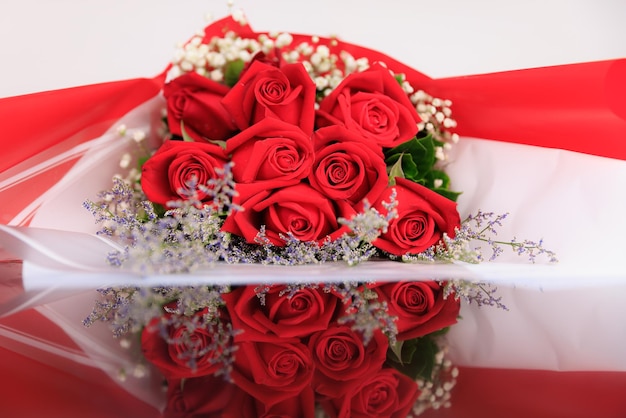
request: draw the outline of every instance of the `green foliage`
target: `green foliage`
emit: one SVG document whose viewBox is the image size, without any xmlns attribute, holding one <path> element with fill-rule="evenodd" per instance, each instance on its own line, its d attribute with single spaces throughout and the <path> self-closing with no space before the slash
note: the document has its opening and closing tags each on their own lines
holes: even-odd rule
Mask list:
<svg viewBox="0 0 626 418">
<path fill-rule="evenodd" d="M 429 188 L 439 194 L 451 200 L 456 202 L 459 195 L 463 192 L 458 192 L 450 190 L 450 179 L 448 175 L 444 172 L 440 170 L 432 169 L 426 176 L 426 181 L 425 186 Z M 435 186 L 436 181 L 441 180 L 441 185 Z"/>
<path fill-rule="evenodd" d="M 435 365 L 435 358 L 439 348 L 432 334 L 411 340 L 399 341 L 394 345 L 389 347 L 387 358 L 388 363 L 402 373 L 414 380 L 419 379 L 428 381 L 432 380 L 432 376 Z"/>
<path fill-rule="evenodd" d="M 233 87 L 238 81 L 240 77 L 242 70 L 244 69 L 245 63 L 243 60 L 239 59 L 228 63 L 225 68 L 225 74 L 224 76 L 225 84 L 229 86 L 229 87 Z"/>
<path fill-rule="evenodd" d="M 185 128 L 184 123 L 181 119 L 181 133 L 184 141 L 187 142 L 194 142 L 193 138 L 190 137 Z"/>
<path fill-rule="evenodd" d="M 400 161 L 400 166 L 403 173 L 402 177 L 418 183 L 423 184 L 426 174 L 431 170 L 435 163 L 435 145 L 433 141 L 432 136 L 429 134 L 420 138 L 415 137 L 410 140 L 405 142 L 394 148 L 387 150 L 385 153 L 386 162 L 388 166 L 393 165 Z"/>
<path fill-rule="evenodd" d="M 150 160 L 150 156 L 142 156 L 138 158 L 137 163 L 137 167 L 140 172 L 142 168 L 146 161 L 148 161 L 149 158 Z"/>
<path fill-rule="evenodd" d="M 442 171 L 434 168 L 436 161 L 436 148 L 442 145 L 439 141 L 434 140 L 430 133 L 421 133 L 415 137 L 405 142 L 394 148 L 389 149 L 385 151 L 385 162 L 386 162 L 391 185 L 395 184 L 394 177 L 401 177 L 422 185 L 451 200 L 456 201 L 460 193 L 449 190 L 450 184 L 450 178 Z"/>
</svg>

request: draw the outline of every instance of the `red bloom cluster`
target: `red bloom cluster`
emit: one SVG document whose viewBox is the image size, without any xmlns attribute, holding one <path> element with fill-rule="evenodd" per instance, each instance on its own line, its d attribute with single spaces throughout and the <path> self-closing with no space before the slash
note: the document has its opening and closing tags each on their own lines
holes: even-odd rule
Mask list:
<svg viewBox="0 0 626 418">
<path fill-rule="evenodd" d="M 243 286 L 223 295 L 225 306 L 218 319 L 240 331 L 230 343 L 237 346 L 231 375 L 232 383 L 215 374 L 223 364 L 216 362 L 224 346 L 213 344 L 215 336 L 202 320 L 207 314 L 206 309 L 183 321 L 172 321 L 172 308 L 144 329 L 142 336 L 142 347 L 145 357 L 159 368 L 168 381 L 168 400 L 165 417 L 259 417 L 264 416 L 313 417 L 316 402 L 332 417 L 375 417 L 404 418 L 420 395 L 417 384 L 387 363 L 388 339 L 378 328 L 366 345 L 362 335 L 344 320 L 347 308 L 340 297 L 323 289 L 308 287 L 288 292 L 284 286 L 272 286 L 264 290 L 261 299 L 254 286 Z M 387 302 L 398 319 L 399 340 L 415 338 L 451 325 L 456 321 L 460 304 L 452 298 L 444 299 L 441 287 L 434 282 L 385 284 L 373 288 L 380 298 Z"/>
<path fill-rule="evenodd" d="M 316 87 L 301 62 L 279 66 L 256 59 L 246 68 L 236 84 L 231 88 L 194 73 L 186 73 L 165 85 L 168 124 L 172 134 L 186 141 L 168 140 L 144 165 L 142 171 L 142 188 L 150 201 L 164 205 L 169 201 L 185 198 L 185 190 L 191 178 L 202 184 L 216 177 L 215 169 L 229 161 L 234 163 L 233 174 L 238 194 L 234 202 L 245 209 L 228 215 L 222 228 L 254 244 L 261 227 L 265 225 L 266 237 L 274 246 L 286 245 L 281 236 L 291 235 L 299 240 L 320 242 L 328 238 L 335 239 L 346 231 L 336 221 L 340 217 L 349 219 L 361 209 L 365 198 L 384 214 L 382 203 L 391 193 L 383 149 L 397 146 L 413 138 L 417 132 L 420 119 L 406 94 L 387 68 L 376 63 L 364 72 L 349 74 L 330 94 L 316 103 Z M 451 236 L 460 222 L 455 203 L 416 183 L 398 178 L 395 186 L 398 196 L 400 217 L 393 221 L 389 229 L 374 245 L 392 254 L 419 253 L 439 241 L 444 232 Z"/>
</svg>

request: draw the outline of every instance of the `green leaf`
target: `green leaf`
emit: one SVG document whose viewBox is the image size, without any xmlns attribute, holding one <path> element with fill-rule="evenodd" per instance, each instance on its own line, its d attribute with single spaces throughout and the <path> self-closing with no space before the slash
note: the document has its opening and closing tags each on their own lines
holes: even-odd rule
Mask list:
<svg viewBox="0 0 626 418">
<path fill-rule="evenodd" d="M 402 160 L 402 167 L 405 174 L 405 178 L 410 179 L 408 180 L 416 181 L 420 180 L 420 173 L 416 164 L 415 163 L 411 154 L 404 154 Z"/>
<path fill-rule="evenodd" d="M 435 147 L 431 134 L 421 137 L 415 137 L 385 152 L 386 162 L 388 166 L 393 163 L 399 154 L 402 155 L 410 156 L 402 166 L 410 172 L 404 177 L 416 182 L 421 182 L 432 169 L 436 161 L 435 154 Z"/>
<path fill-rule="evenodd" d="M 429 335 L 428 336 L 405 341 L 401 344 L 399 356 L 395 351 L 391 351 L 394 356 L 398 356 L 401 360 L 395 359 L 388 354 L 388 360 L 393 362 L 392 366 L 409 377 L 414 380 L 420 378 L 428 381 L 432 379 L 432 375 L 435 364 L 435 356 L 438 351 L 438 347 L 434 340 Z"/>
<path fill-rule="evenodd" d="M 144 156 L 139 158 L 138 159 L 137 163 L 137 167 L 141 172 L 141 169 L 145 163 L 150 157 L 151 156 Z"/>
<path fill-rule="evenodd" d="M 448 189 L 450 185 L 450 179 L 448 175 L 444 172 L 440 170 L 432 170 L 428 175 L 428 184 L 433 186 L 431 188 L 439 188 Z M 435 186 L 435 180 L 441 180 L 441 184 L 439 186 Z"/>
<path fill-rule="evenodd" d="M 428 334 L 429 337 L 439 337 L 444 335 L 448 333 L 450 329 L 450 327 L 449 326 L 441 329 Z"/>
<path fill-rule="evenodd" d="M 241 73 L 245 65 L 244 61 L 240 59 L 230 62 L 226 65 L 224 77 L 225 83 L 227 85 L 230 87 L 234 86 L 238 82 Z"/>
<path fill-rule="evenodd" d="M 455 202 L 456 202 L 458 198 L 462 193 L 462 192 L 451 191 L 451 190 L 440 188 L 433 188 L 432 190 L 437 193 L 446 198 Z"/>
<path fill-rule="evenodd" d="M 389 347 L 390 350 L 394 357 L 390 357 L 390 352 L 388 352 L 388 359 L 396 363 L 401 367 L 408 367 L 411 363 L 414 355 L 416 351 L 416 343 L 417 339 L 412 339 L 414 340 L 398 341 Z"/>
<path fill-rule="evenodd" d="M 184 127 L 184 123 L 181 119 L 181 132 L 183 139 L 183 141 L 188 142 L 195 142 L 188 134 Z"/>
<path fill-rule="evenodd" d="M 215 144 L 219 146 L 223 149 L 225 150 L 227 145 L 226 146 L 226 141 L 222 140 L 208 140 L 208 142 Z"/>
<path fill-rule="evenodd" d="M 388 175 L 389 175 L 389 186 L 391 186 L 395 185 L 395 179 L 396 177 L 405 178 L 404 173 L 402 169 L 402 160 L 401 156 L 400 156 L 395 163 L 390 167 Z"/>
<path fill-rule="evenodd" d="M 404 343 L 404 341 L 396 341 L 396 343 L 392 345 L 389 346 L 389 350 L 395 355 L 395 358 L 392 358 L 392 361 L 402 364 L 402 350 Z"/>
</svg>

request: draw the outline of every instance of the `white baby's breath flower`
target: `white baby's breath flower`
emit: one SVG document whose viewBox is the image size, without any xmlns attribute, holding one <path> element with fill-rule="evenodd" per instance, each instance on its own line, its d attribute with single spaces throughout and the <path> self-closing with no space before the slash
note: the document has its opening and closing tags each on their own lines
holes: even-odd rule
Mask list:
<svg viewBox="0 0 626 418">
<path fill-rule="evenodd" d="M 123 154 L 120 160 L 119 166 L 124 169 L 129 167 L 131 160 L 131 155 L 128 153 L 124 153 L 126 154 Z"/>
<path fill-rule="evenodd" d="M 223 74 L 222 70 L 216 69 L 209 73 L 209 78 L 214 81 L 219 82 L 223 81 L 224 77 L 224 72 Z"/>
<path fill-rule="evenodd" d="M 281 33 L 276 39 L 275 43 L 277 48 L 281 48 L 291 44 L 293 40 L 293 38 L 291 34 L 287 33 Z"/>
<path fill-rule="evenodd" d="M 247 20 L 244 13 L 242 9 L 234 9 L 231 15 L 234 21 L 238 23 L 243 26 L 247 24 Z"/>
<path fill-rule="evenodd" d="M 138 143 L 142 142 L 146 137 L 146 135 L 145 131 L 141 130 L 135 130 L 132 135 L 133 140 Z"/>
</svg>

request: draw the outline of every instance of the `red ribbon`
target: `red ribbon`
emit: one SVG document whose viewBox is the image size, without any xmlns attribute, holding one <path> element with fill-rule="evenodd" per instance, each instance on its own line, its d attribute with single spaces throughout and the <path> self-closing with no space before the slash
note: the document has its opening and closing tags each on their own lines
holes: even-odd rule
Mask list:
<svg viewBox="0 0 626 418">
<path fill-rule="evenodd" d="M 0 109 L 2 132 L 0 136 L 0 146 L 3 151 L 0 161 L 0 173 L 17 164 L 43 151 L 71 138 L 73 146 L 102 135 L 119 118 L 160 91 L 165 78 L 164 74 L 151 79 L 133 79 L 44 92 L 0 99 Z"/>
<path fill-rule="evenodd" d="M 458 122 L 457 132 L 461 135 L 572 151 L 612 158 L 626 160 L 626 59 L 621 59 L 496 73 L 434 80 L 433 93 L 453 101 L 453 116 Z"/>
</svg>

